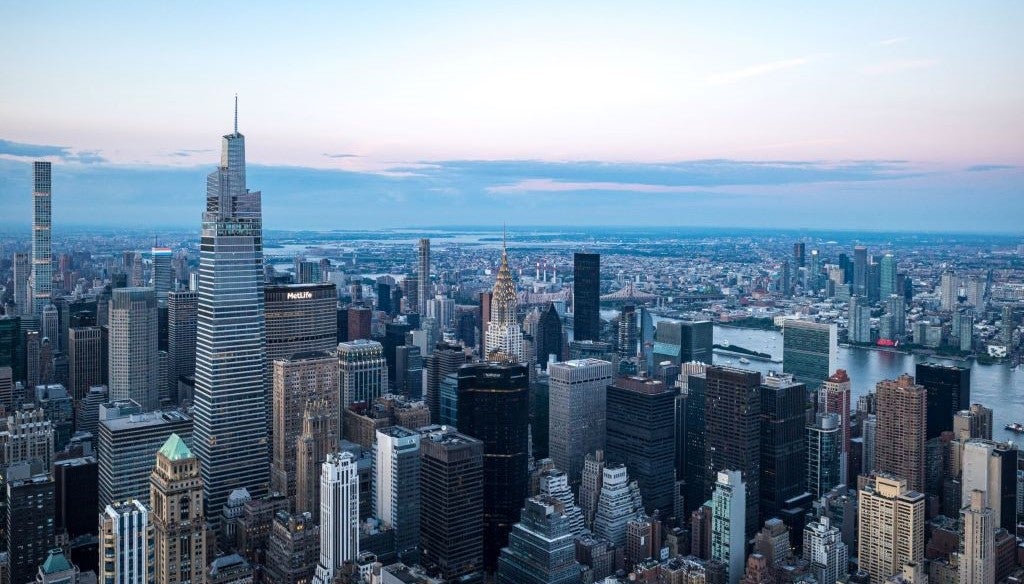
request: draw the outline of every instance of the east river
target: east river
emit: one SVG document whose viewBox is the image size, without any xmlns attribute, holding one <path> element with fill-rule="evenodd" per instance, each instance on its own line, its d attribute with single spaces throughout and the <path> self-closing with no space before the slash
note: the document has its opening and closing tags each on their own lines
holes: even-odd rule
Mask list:
<svg viewBox="0 0 1024 584">
<path fill-rule="evenodd" d="M 1016 435 L 1002 428 L 1010 422 L 1024 422 L 1024 370 L 1016 370 L 1005 364 L 980 365 L 973 361 L 949 360 L 928 356 L 840 346 L 838 350 L 838 367 L 846 370 L 851 379 L 853 408 L 858 397 L 872 391 L 878 381 L 895 378 L 904 372 L 914 376 L 915 364 L 919 362 L 935 362 L 954 365 L 971 367 L 971 401 L 993 409 L 993 439 L 1019 441 Z M 781 332 L 714 326 L 714 342 L 719 345 L 730 344 L 772 355 L 773 359 L 781 360 L 783 343 Z M 781 371 L 782 364 L 750 359 L 750 364 L 739 364 L 739 356 L 716 353 L 713 360 L 716 365 L 727 365 L 766 372 L 770 370 Z"/>
</svg>

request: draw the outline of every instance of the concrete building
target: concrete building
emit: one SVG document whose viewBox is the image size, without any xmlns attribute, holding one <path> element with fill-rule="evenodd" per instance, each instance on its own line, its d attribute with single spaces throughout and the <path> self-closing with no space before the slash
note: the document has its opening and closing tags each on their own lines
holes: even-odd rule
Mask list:
<svg viewBox="0 0 1024 584">
<path fill-rule="evenodd" d="M 114 288 L 110 302 L 109 313 L 108 388 L 112 400 L 133 400 L 146 411 L 156 410 L 159 406 L 160 388 L 158 384 L 158 316 L 156 296 L 152 288 L 130 288 Z"/>
<path fill-rule="evenodd" d="M 959 584 L 995 584 L 996 561 L 994 541 L 997 522 L 992 510 L 986 504 L 986 495 L 984 491 L 975 489 L 970 492 L 970 502 L 961 511 L 963 522 L 963 550 L 959 558 Z"/>
<path fill-rule="evenodd" d="M 509 537 L 509 544 L 501 550 L 497 572 L 497 584 L 577 584 L 581 582 L 582 567 L 575 561 L 575 549 L 573 539 L 561 502 L 549 496 L 541 495 L 527 499 L 521 515 L 521 521 L 516 523 Z"/>
<path fill-rule="evenodd" d="M 388 383 L 388 370 L 382 345 L 378 342 L 362 339 L 340 343 L 337 348 L 340 373 L 341 408 L 346 408 L 357 402 L 371 403 L 387 391 Z"/>
<path fill-rule="evenodd" d="M 858 562 L 861 569 L 868 572 L 871 584 L 880 584 L 899 572 L 905 564 L 912 562 L 920 563 L 924 558 L 924 542 L 925 497 L 922 493 L 908 489 L 908 480 L 891 475 L 879 474 L 867 479 L 858 494 L 859 517 L 858 534 Z"/>
<path fill-rule="evenodd" d="M 149 584 L 155 581 L 155 569 L 153 547 L 153 526 L 150 520 L 150 514 L 145 505 L 134 499 L 106 506 L 99 519 L 100 544 L 99 581 L 105 584 Z"/>
<path fill-rule="evenodd" d="M 374 514 L 382 523 L 384 527 L 394 530 L 396 552 L 404 561 L 415 560 L 420 534 L 421 505 L 420 468 L 420 434 L 400 426 L 392 426 L 376 431 L 374 489 Z"/>
<path fill-rule="evenodd" d="M 725 470 L 717 473 L 717 478 L 711 501 L 712 518 L 710 551 L 712 559 L 721 563 L 727 567 L 727 583 L 738 584 L 743 574 L 745 559 L 746 525 L 746 499 L 747 495 L 741 471 Z"/>
<path fill-rule="evenodd" d="M 923 491 L 925 483 L 925 458 L 927 391 L 924 386 L 914 383 L 914 377 L 903 375 L 896 379 L 880 381 L 876 386 L 877 406 L 877 422 L 874 457 L 876 470 L 906 478 L 908 490 Z M 950 413 L 950 425 L 952 422 L 952 413 Z"/>
<path fill-rule="evenodd" d="M 339 454 L 331 453 L 322 465 L 320 489 L 323 503 L 320 508 L 320 557 L 313 580 L 313 584 L 332 584 L 344 563 L 355 560 L 359 555 L 359 488 L 356 461 L 351 453 L 343 452 Z"/>
<path fill-rule="evenodd" d="M 549 389 L 549 455 L 556 467 L 565 472 L 573 489 L 578 488 L 585 458 L 589 454 L 605 448 L 607 387 L 613 380 L 613 368 L 610 362 L 594 359 L 584 359 L 551 364 L 548 368 L 550 378 Z"/>
<path fill-rule="evenodd" d="M 150 477 L 150 521 L 153 527 L 155 582 L 159 584 L 190 584 L 202 581 L 206 565 L 207 529 L 202 496 L 202 481 L 199 469 L 199 462 L 185 443 L 177 434 L 172 434 L 156 454 L 156 465 Z"/>
</svg>

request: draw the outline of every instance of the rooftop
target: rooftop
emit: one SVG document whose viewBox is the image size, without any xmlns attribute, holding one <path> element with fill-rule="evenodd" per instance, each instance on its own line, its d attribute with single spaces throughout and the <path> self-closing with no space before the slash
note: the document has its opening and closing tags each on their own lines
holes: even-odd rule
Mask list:
<svg viewBox="0 0 1024 584">
<path fill-rule="evenodd" d="M 193 454 L 183 440 L 176 433 L 172 433 L 158 452 L 169 460 L 174 461 L 193 458 Z"/>
</svg>

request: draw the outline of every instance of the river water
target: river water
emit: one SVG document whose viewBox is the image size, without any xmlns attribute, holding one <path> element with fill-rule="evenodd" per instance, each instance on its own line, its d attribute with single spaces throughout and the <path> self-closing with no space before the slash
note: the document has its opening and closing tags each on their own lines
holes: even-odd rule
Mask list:
<svg viewBox="0 0 1024 584">
<path fill-rule="evenodd" d="M 901 353 L 840 346 L 838 350 L 838 367 L 846 370 L 851 379 L 852 401 L 851 408 L 855 407 L 857 398 L 873 390 L 878 381 L 895 378 L 904 372 L 914 376 L 915 364 L 919 362 L 933 362 L 971 367 L 971 401 L 993 409 L 993 439 L 1024 441 L 1003 427 L 1010 422 L 1024 422 L 1024 370 L 1015 370 L 1005 364 L 980 365 L 972 361 L 961 361 Z M 781 361 L 783 344 L 781 332 L 714 326 L 714 342 L 721 345 L 726 343 L 769 354 Z M 781 370 L 782 363 L 772 363 L 751 359 L 749 364 L 739 364 L 737 356 L 717 354 L 713 355 L 715 364 L 745 368 L 765 373 L 771 370 Z"/>
</svg>

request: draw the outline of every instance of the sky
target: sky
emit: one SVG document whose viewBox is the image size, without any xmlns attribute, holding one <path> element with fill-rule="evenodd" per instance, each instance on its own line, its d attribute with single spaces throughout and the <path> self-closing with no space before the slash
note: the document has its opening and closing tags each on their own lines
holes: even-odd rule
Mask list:
<svg viewBox="0 0 1024 584">
<path fill-rule="evenodd" d="M 218 162 L 219 136 L 231 130 L 233 98 L 238 93 L 240 129 L 247 137 L 250 188 L 262 190 L 267 228 L 350 229 L 458 224 L 659 225 L 1023 232 L 1024 196 L 1024 2 L 576 2 L 557 2 L 313 2 L 284 6 L 272 2 L 0 3 L 0 223 L 27 224 L 30 214 L 29 161 L 53 160 L 55 223 L 198 226 L 207 174 Z"/>
</svg>

